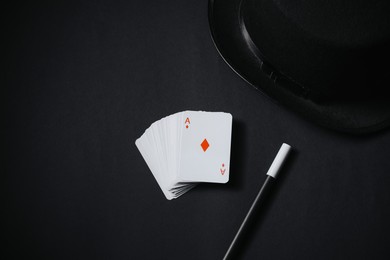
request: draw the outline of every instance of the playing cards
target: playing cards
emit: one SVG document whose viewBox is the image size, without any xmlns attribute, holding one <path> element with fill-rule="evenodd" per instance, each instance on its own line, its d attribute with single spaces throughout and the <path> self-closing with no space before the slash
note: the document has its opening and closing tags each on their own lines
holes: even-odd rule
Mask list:
<svg viewBox="0 0 390 260">
<path fill-rule="evenodd" d="M 224 183 L 228 182 L 229 178 L 231 137 L 232 129 L 232 117 L 231 113 L 217 112 L 191 111 L 184 111 L 163 118 L 153 123 L 135 143 L 145 161 L 164 194 L 167 199 L 169 200 L 179 197 L 194 187 L 201 182 Z"/>
</svg>

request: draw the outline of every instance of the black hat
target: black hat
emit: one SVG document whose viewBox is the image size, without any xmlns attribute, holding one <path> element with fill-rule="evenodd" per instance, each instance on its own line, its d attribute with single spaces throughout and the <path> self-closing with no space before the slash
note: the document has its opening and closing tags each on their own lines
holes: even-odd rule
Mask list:
<svg viewBox="0 0 390 260">
<path fill-rule="evenodd" d="M 376 131 L 390 125 L 389 65 L 390 61 L 390 1 L 385 0 L 234 0 L 209 0 L 209 21 L 213 40 L 220 54 L 233 70 L 249 83 L 279 102 L 316 123 L 337 130 L 350 133 L 366 133 Z"/>
</svg>

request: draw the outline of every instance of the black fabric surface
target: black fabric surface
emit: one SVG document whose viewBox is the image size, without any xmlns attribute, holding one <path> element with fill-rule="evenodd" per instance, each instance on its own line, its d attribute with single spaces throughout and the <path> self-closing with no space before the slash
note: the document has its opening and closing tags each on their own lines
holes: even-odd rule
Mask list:
<svg viewBox="0 0 390 260">
<path fill-rule="evenodd" d="M 295 148 L 276 182 L 266 204 L 262 206 L 240 245 L 237 259 L 388 259 L 390 235 L 390 134 L 389 130 L 366 136 L 348 136 L 317 127 L 274 103 L 251 87 L 230 70 L 216 51 L 210 38 L 207 16 L 207 1 L 83 1 L 74 3 L 66 1 L 33 2 L 6 10 L 5 87 L 5 173 L 2 180 L 5 201 L 3 208 L 5 249 L 1 253 L 11 259 L 221 259 L 227 249 L 265 178 L 265 174 L 282 142 L 288 143 Z M 133 142 L 151 123 L 167 115 L 187 109 L 230 112 L 234 119 L 230 182 L 226 184 L 202 184 L 176 200 L 167 202 Z"/>
</svg>

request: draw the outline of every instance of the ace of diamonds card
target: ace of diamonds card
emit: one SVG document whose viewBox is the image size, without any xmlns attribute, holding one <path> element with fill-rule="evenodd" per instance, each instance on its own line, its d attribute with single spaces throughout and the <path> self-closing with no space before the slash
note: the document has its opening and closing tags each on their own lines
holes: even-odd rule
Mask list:
<svg viewBox="0 0 390 260">
<path fill-rule="evenodd" d="M 231 138 L 232 124 L 232 114 L 221 112 L 185 111 L 182 115 L 182 122 L 180 156 L 180 164 L 178 174 L 178 182 L 202 182 L 225 183 L 229 181 L 230 159 Z"/>
</svg>

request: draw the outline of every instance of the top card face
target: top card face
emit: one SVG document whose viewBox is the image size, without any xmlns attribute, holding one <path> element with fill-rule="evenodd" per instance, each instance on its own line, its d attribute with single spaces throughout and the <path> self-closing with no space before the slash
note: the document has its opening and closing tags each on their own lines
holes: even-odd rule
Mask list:
<svg viewBox="0 0 390 260">
<path fill-rule="evenodd" d="M 182 130 L 180 157 L 180 165 L 178 173 L 178 181 L 226 183 L 229 179 L 230 154 L 232 122 L 232 117 L 230 113 L 214 112 L 207 112 L 187 111 L 182 114 Z"/>
</svg>

